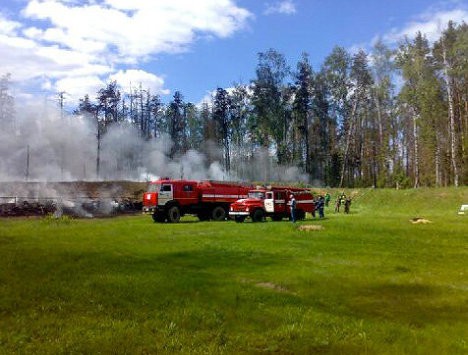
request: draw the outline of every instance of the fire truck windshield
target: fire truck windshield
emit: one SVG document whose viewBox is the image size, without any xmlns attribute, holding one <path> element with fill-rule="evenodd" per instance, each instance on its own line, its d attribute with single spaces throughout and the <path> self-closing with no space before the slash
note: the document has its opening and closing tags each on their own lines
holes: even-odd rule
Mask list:
<svg viewBox="0 0 468 355">
<path fill-rule="evenodd" d="M 148 192 L 158 192 L 160 190 L 161 186 L 160 184 L 149 184 L 148 188 Z"/>
<path fill-rule="evenodd" d="M 253 191 L 248 193 L 248 197 L 250 198 L 265 199 L 265 195 L 264 192 L 257 191 Z"/>
</svg>

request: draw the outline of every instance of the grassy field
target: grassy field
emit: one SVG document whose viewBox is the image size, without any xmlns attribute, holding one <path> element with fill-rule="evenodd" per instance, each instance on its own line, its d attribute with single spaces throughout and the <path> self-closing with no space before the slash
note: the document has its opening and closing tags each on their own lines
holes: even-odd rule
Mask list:
<svg viewBox="0 0 468 355">
<path fill-rule="evenodd" d="M 457 216 L 459 205 L 468 202 L 468 188 L 455 189 L 385 190 L 361 190 L 351 206 L 351 215 L 336 214 L 328 207 L 325 220 L 311 219 L 295 224 L 286 221 L 261 223 L 199 222 L 192 218 L 184 218 L 180 224 L 154 224 L 149 216 L 141 216 L 83 220 L 59 219 L 0 219 L 0 353 L 218 353 L 259 352 L 302 353 L 457 354 L 468 353 L 468 216 Z M 323 230 L 306 232 L 298 230 L 299 225 L 321 225 Z M 433 223 L 412 225 L 409 219 L 422 216 Z"/>
</svg>

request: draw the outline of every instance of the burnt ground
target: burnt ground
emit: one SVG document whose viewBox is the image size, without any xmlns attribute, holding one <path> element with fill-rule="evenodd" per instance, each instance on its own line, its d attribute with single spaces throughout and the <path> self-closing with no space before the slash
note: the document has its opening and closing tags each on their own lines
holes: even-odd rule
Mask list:
<svg viewBox="0 0 468 355">
<path fill-rule="evenodd" d="M 142 196 L 147 184 L 145 182 L 115 181 L 90 182 L 85 181 L 67 182 L 0 182 L 0 217 L 29 216 L 40 216 L 50 214 L 60 216 L 64 214 L 76 217 L 99 217 L 142 212 Z"/>
</svg>

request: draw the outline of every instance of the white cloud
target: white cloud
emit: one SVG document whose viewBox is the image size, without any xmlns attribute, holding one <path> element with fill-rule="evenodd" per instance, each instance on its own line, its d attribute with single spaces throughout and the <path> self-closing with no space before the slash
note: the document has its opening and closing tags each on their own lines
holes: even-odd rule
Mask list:
<svg viewBox="0 0 468 355">
<path fill-rule="evenodd" d="M 296 12 L 296 7 L 295 3 L 291 0 L 282 0 L 284 1 L 279 1 L 271 4 L 267 4 L 267 8 L 264 12 L 265 15 L 278 14 L 284 14 L 288 15 L 295 14 Z"/>
<path fill-rule="evenodd" d="M 149 89 L 152 94 L 162 94 L 166 95 L 170 93 L 168 89 L 164 89 L 164 82 L 163 78 L 161 78 L 151 73 L 142 70 L 136 69 L 132 69 L 128 70 L 120 70 L 116 73 L 111 75 L 109 80 L 116 80 L 122 87 L 124 91 L 125 91 L 131 87 L 133 88 L 141 85 L 145 89 Z"/>
<path fill-rule="evenodd" d="M 56 81 L 53 87 L 56 92 L 65 92 L 67 96 L 71 101 L 71 102 L 75 103 L 86 94 L 89 94 L 92 100 L 97 94 L 96 94 L 99 89 L 105 86 L 105 82 L 97 76 L 89 76 L 85 76 L 65 77 Z"/>
<path fill-rule="evenodd" d="M 22 26 L 20 23 L 15 21 L 11 21 L 6 18 L 0 13 L 0 35 L 10 35 L 14 34 L 16 29 Z"/>
<path fill-rule="evenodd" d="M 422 32 L 431 43 L 438 39 L 450 20 L 456 23 L 468 22 L 468 11 L 462 7 L 457 9 L 447 10 L 437 10 L 431 9 L 422 14 L 412 21 L 408 23 L 402 28 L 393 28 L 390 32 L 383 36 L 383 40 L 388 43 L 396 43 L 406 36 L 409 38 L 413 38 L 417 32 Z"/>
<path fill-rule="evenodd" d="M 231 35 L 238 30 L 244 27 L 251 14 L 247 10 L 235 6 L 231 0 L 212 0 L 198 1 L 186 0 L 158 1 L 136 0 L 132 1 L 114 0 L 97 1 L 93 4 L 71 5 L 59 0 L 31 0 L 22 13 L 28 18 L 50 22 L 50 26 L 47 30 L 43 39 L 63 45 L 73 49 L 83 50 L 83 45 L 92 42 L 92 46 L 102 46 L 101 52 L 115 49 L 115 53 L 119 57 L 131 57 L 135 60 L 149 55 L 163 52 L 172 53 L 182 50 L 196 39 L 198 33 L 208 34 L 223 38 Z"/>
<path fill-rule="evenodd" d="M 20 13 L 7 17 L 0 12 L 0 67 L 2 71 L 12 73 L 14 80 L 30 81 L 43 88 L 64 91 L 82 96 L 88 89 L 116 78 L 124 86 L 129 81 L 146 85 L 155 93 L 168 94 L 168 90 L 164 88 L 164 80 L 159 76 L 136 69 L 125 70 L 127 66 L 138 67 L 139 63 L 150 60 L 152 56 L 163 53 L 176 53 L 186 50 L 191 44 L 202 36 L 225 38 L 244 28 L 253 15 L 247 10 L 236 5 L 234 0 L 205 0 L 201 1 L 183 0 L 157 1 L 147 0 L 28 0 Z M 91 94 L 95 91 L 87 91 Z"/>
</svg>

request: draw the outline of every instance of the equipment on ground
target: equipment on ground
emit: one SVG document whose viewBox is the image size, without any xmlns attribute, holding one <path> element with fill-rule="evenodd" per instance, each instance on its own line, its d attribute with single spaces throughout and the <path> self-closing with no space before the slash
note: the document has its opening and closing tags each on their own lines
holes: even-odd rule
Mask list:
<svg viewBox="0 0 468 355">
<path fill-rule="evenodd" d="M 459 215 L 463 215 L 468 214 L 468 204 L 462 204 L 458 213 Z"/>
</svg>

